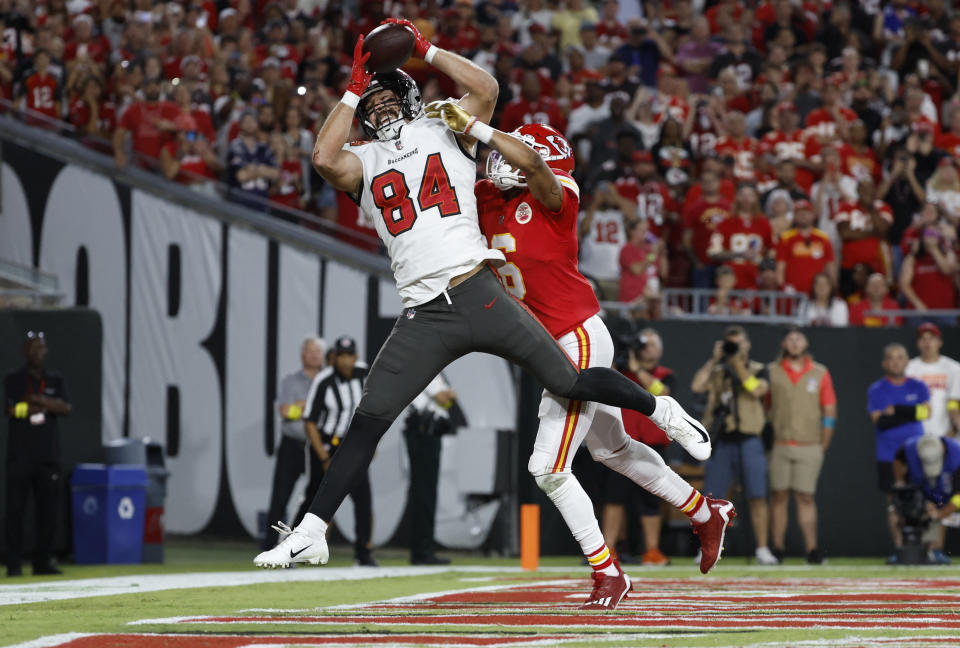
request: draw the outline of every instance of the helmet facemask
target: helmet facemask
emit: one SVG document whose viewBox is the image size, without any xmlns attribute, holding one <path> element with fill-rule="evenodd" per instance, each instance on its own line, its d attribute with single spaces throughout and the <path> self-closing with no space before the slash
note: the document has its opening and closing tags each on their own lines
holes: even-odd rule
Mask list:
<svg viewBox="0 0 960 648">
<path fill-rule="evenodd" d="M 512 166 L 497 150 L 492 150 L 487 160 L 486 169 L 486 176 L 502 191 L 512 188 L 519 188 L 528 186 L 523 172 Z M 514 131 L 508 134 L 518 139 L 538 153 L 548 165 L 553 166 L 551 163 L 564 157 L 529 134 Z"/>
<path fill-rule="evenodd" d="M 361 97 L 356 111 L 356 115 L 366 135 L 372 139 L 383 141 L 390 141 L 398 138 L 402 127 L 408 122 L 420 117 L 423 113 L 423 105 L 419 89 L 411 77 L 402 71 L 397 70 L 390 72 L 377 74 Z M 392 91 L 398 103 L 399 116 L 375 127 L 368 110 L 367 105 L 369 98 L 385 90 Z"/>
</svg>

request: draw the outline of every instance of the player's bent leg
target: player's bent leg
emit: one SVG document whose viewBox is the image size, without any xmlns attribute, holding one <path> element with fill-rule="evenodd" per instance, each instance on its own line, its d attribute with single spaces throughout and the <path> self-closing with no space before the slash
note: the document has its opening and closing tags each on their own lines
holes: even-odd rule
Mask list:
<svg viewBox="0 0 960 648">
<path fill-rule="evenodd" d="M 702 572 L 707 573 L 720 558 L 726 529 L 736 514 L 732 504 L 723 500 L 706 498 L 668 466 L 657 452 L 648 446 L 631 438 L 626 434 L 618 410 L 601 405 L 593 416 L 593 424 L 586 439 L 587 448 L 595 460 L 620 473 L 677 508 L 690 518 L 694 532 L 700 538 L 702 554 L 700 563 Z"/>
</svg>

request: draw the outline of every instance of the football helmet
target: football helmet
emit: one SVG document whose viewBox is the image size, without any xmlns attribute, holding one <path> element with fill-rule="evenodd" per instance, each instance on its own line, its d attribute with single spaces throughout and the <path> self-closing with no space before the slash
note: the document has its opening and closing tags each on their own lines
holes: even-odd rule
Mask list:
<svg viewBox="0 0 960 648">
<path fill-rule="evenodd" d="M 572 147 L 560 132 L 546 124 L 532 123 L 523 125 L 509 134 L 519 139 L 538 152 L 549 167 L 570 173 L 574 171 L 575 163 Z M 486 176 L 501 190 L 517 187 L 526 187 L 526 182 L 523 172 L 515 168 L 495 150 L 490 153 L 487 161 Z"/>
<path fill-rule="evenodd" d="M 399 137 L 400 131 L 406 120 L 414 120 L 423 114 L 423 104 L 420 91 L 415 81 L 407 74 L 399 69 L 389 72 L 379 73 L 375 75 L 361 97 L 357 107 L 356 114 L 363 130 L 368 137 L 382 141 L 389 141 Z M 397 118 L 382 124 L 378 127 L 373 124 L 367 109 L 367 101 L 372 95 L 384 90 L 392 90 L 399 100 L 400 114 Z"/>
</svg>

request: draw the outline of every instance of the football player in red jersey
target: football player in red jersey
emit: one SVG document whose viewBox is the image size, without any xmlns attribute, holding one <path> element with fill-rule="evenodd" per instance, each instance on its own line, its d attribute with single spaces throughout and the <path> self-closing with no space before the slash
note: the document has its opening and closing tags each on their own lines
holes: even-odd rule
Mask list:
<svg viewBox="0 0 960 648">
<path fill-rule="evenodd" d="M 441 117 L 453 131 L 473 135 L 493 148 L 487 163 L 487 179 L 478 182 L 475 189 L 481 230 L 492 247 L 503 250 L 507 263 L 498 270 L 508 291 L 533 311 L 578 367 L 611 366 L 613 359 L 613 341 L 598 314 L 599 305 L 590 285 L 577 269 L 577 222 L 579 207 L 579 189 L 571 174 L 575 164 L 570 145 L 560 133 L 547 125 L 527 124 L 508 135 L 477 121 L 455 103 L 438 101 L 427 108 L 427 115 Z M 692 519 L 694 531 L 699 535 L 709 564 L 700 566 L 705 574 L 718 558 L 723 533 L 735 513 L 729 501 L 706 498 L 666 466 L 656 451 L 626 436 L 619 410 L 589 402 L 569 401 L 545 392 L 539 409 L 540 425 L 528 468 L 540 488 L 556 504 L 593 569 L 594 589 L 584 608 L 614 608 L 630 589 L 630 582 L 604 542 L 589 498 L 570 469 L 573 456 L 584 438 L 593 457 L 684 511 Z M 651 385 L 651 394 L 663 391 L 660 385 Z"/>
</svg>

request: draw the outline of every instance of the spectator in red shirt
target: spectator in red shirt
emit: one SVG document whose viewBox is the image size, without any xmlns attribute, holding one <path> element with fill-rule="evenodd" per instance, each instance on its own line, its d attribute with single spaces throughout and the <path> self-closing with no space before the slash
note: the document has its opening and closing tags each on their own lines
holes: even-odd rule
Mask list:
<svg viewBox="0 0 960 648">
<path fill-rule="evenodd" d="M 115 107 L 112 102 L 104 100 L 102 82 L 96 76 L 89 76 L 82 82 L 80 94 L 71 102 L 69 113 L 69 120 L 77 129 L 78 133 L 96 138 L 105 139 L 111 135 L 116 125 Z"/>
<path fill-rule="evenodd" d="M 805 193 L 809 194 L 814 180 L 814 173 L 821 166 L 820 148 L 814 138 L 806 138 L 799 128 L 799 117 L 794 103 L 782 102 L 777 107 L 776 115 L 778 128 L 765 134 L 760 142 L 764 154 L 773 155 L 777 161 L 792 160 L 796 163 L 796 182 Z"/>
<path fill-rule="evenodd" d="M 113 139 L 114 155 L 118 168 L 124 168 L 129 160 L 123 146 L 127 132 L 132 134 L 132 150 L 139 164 L 149 163 L 144 158 L 158 159 L 162 148 L 171 138 L 176 129 L 174 121 L 181 111 L 171 102 L 160 99 L 161 83 L 158 77 L 148 77 L 143 84 L 144 100 L 135 103 L 126 109 L 121 118 Z"/>
<path fill-rule="evenodd" d="M 649 223 L 647 219 L 639 219 L 630 227 L 628 240 L 621 250 L 619 258 L 621 273 L 619 301 L 633 304 L 635 314 L 641 314 L 653 320 L 656 316 L 659 305 L 660 289 L 660 280 L 666 277 L 668 270 L 667 260 L 663 247 L 663 242 L 649 231 Z"/>
<path fill-rule="evenodd" d="M 561 114 L 556 102 L 551 97 L 541 96 L 541 84 L 539 75 L 535 72 L 528 70 L 523 75 L 521 90 L 521 96 L 508 103 L 504 109 L 499 128 L 505 132 L 511 132 L 523 124 L 532 123 L 539 123 L 548 124 L 563 133 L 566 128 L 566 121 Z"/>
<path fill-rule="evenodd" d="M 270 144 L 274 154 L 279 171 L 279 176 L 272 184 L 269 196 L 271 201 L 292 209 L 302 209 L 306 203 L 303 197 L 303 168 L 298 153 L 287 141 L 282 133 L 275 133 L 270 136 Z M 280 212 L 281 216 L 288 217 L 286 213 Z"/>
<path fill-rule="evenodd" d="M 195 130 L 199 131 L 203 136 L 207 142 L 215 142 L 216 135 L 210 115 L 208 111 L 196 105 L 192 102 L 191 91 L 189 87 L 181 83 L 173 90 L 173 100 L 182 115 L 190 116 L 195 122 Z"/>
<path fill-rule="evenodd" d="M 161 169 L 165 178 L 187 185 L 212 197 L 216 196 L 213 184 L 209 181 L 215 179 L 216 173 L 222 168 L 222 164 L 205 139 L 203 133 L 199 130 L 195 119 L 188 114 L 181 114 L 175 120 L 175 137 L 163 145 L 160 154 Z"/>
<path fill-rule="evenodd" d="M 718 174 L 713 171 L 705 171 L 701 176 L 703 194 L 701 198 L 685 206 L 683 212 L 683 247 L 692 265 L 691 278 L 693 288 L 711 288 L 714 284 L 715 266 L 708 253 L 711 242 L 718 225 L 730 216 L 731 202 L 719 193 L 720 181 Z"/>
<path fill-rule="evenodd" d="M 839 147 L 838 151 L 841 157 L 844 172 L 858 180 L 870 178 L 878 185 L 882 180 L 882 171 L 881 166 L 873 149 L 867 145 L 867 130 L 863 121 L 857 119 L 849 123 L 848 134 L 848 141 Z"/>
<path fill-rule="evenodd" d="M 852 110 L 843 106 L 840 102 L 840 89 L 834 82 L 828 81 L 825 85 L 822 92 L 822 106 L 810 112 L 806 117 L 804 133 L 806 137 L 814 137 L 821 145 L 833 144 L 838 138 L 838 121 L 851 122 L 858 119 L 857 114 Z"/>
<path fill-rule="evenodd" d="M 926 202 L 916 223 L 907 230 L 901 243 L 904 253 L 900 274 L 900 289 L 908 301 L 908 306 L 922 312 L 931 309 L 953 309 L 957 307 L 956 293 L 954 281 L 958 268 L 956 249 L 957 245 L 957 231 L 947 223 L 940 223 L 938 206 Z M 949 318 L 951 325 L 956 323 L 956 318 Z"/>
<path fill-rule="evenodd" d="M 805 199 L 794 204 L 794 228 L 784 233 L 777 246 L 777 282 L 781 288 L 790 289 L 800 293 L 809 293 L 815 276 L 820 273 L 825 273 L 834 281 L 837 271 L 833 248 L 828 235 L 815 227 L 816 217 L 811 203 Z"/>
<path fill-rule="evenodd" d="M 73 38 L 66 43 L 63 57 L 65 62 L 69 63 L 75 59 L 85 57 L 99 64 L 106 63 L 109 50 L 109 42 L 102 36 L 94 37 L 93 32 L 94 21 L 89 14 L 78 14 L 73 21 Z"/>
<path fill-rule="evenodd" d="M 726 315 L 747 315 L 751 313 L 751 305 L 747 299 L 740 297 L 733 297 L 730 293 L 735 290 L 736 276 L 732 268 L 728 266 L 722 266 L 717 269 L 715 278 L 717 290 L 715 296 L 711 297 L 707 306 L 707 312 L 711 314 Z"/>
<path fill-rule="evenodd" d="M 850 292 L 852 279 L 851 274 L 855 264 L 865 263 L 875 272 L 881 273 L 887 277 L 892 276 L 892 264 L 889 246 L 886 241 L 886 236 L 893 222 L 893 214 L 888 204 L 875 198 L 875 186 L 872 179 L 866 178 L 857 184 L 858 201 L 841 203 L 834 217 L 842 244 L 840 283 L 842 292 L 846 295 Z"/>
<path fill-rule="evenodd" d="M 49 72 L 50 54 L 45 50 L 38 50 L 33 56 L 33 73 L 28 76 L 24 82 L 24 105 L 27 110 L 52 120 L 58 120 L 61 116 L 61 88 L 57 79 Z M 46 128 L 56 128 L 55 123 L 28 113 L 26 124 L 34 126 L 40 126 Z"/>
<path fill-rule="evenodd" d="M 950 127 L 948 131 L 942 133 L 935 138 L 935 146 L 940 149 L 943 149 L 956 159 L 960 159 L 960 104 L 954 102 L 952 106 L 949 123 Z"/>
<path fill-rule="evenodd" d="M 724 117 L 724 126 L 725 134 L 718 139 L 715 149 L 719 156 L 732 156 L 734 160 L 734 176 L 736 180 L 750 182 L 756 179 L 755 159 L 760 150 L 759 144 L 757 140 L 746 135 L 744 114 L 739 111 L 731 111 Z"/>
<path fill-rule="evenodd" d="M 746 184 L 740 187 L 736 195 L 731 216 L 718 225 L 707 254 L 716 262 L 725 263 L 732 268 L 736 276 L 736 288 L 743 291 L 752 288 L 756 285 L 757 266 L 763 258 L 773 253 L 772 229 L 769 222 L 763 214 L 760 208 L 756 189 L 752 185 Z"/>
<path fill-rule="evenodd" d="M 850 307 L 849 322 L 851 326 L 878 327 L 892 325 L 899 326 L 903 325 L 903 318 L 899 316 L 881 315 L 867 315 L 867 312 L 899 309 L 899 304 L 889 296 L 889 285 L 884 275 L 880 273 L 874 273 L 869 276 L 864 293 L 864 298 Z"/>
</svg>

